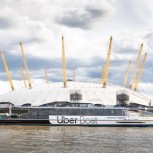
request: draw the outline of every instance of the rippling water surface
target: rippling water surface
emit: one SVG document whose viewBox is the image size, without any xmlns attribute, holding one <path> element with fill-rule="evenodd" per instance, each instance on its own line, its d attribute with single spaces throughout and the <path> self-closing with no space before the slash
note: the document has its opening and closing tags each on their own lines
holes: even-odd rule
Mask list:
<svg viewBox="0 0 153 153">
<path fill-rule="evenodd" d="M 134 153 L 153 152 L 153 128 L 133 128 L 119 127 L 65 127 L 53 127 L 19 126 L 0 126 L 0 153 L 55 153 L 53 152 L 60 153 L 78 153 L 76 152 L 83 153 L 87 152 L 90 153 L 103 153 L 107 152 L 112 153 L 116 153 L 121 152 L 126 153 L 130 152 Z"/>
</svg>

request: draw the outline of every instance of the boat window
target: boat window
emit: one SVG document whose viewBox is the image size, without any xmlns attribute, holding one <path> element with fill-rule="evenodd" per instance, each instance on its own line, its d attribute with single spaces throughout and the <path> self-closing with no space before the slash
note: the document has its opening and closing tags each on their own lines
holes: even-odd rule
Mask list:
<svg viewBox="0 0 153 153">
<path fill-rule="evenodd" d="M 87 104 L 80 104 L 80 107 L 87 107 Z"/>
<path fill-rule="evenodd" d="M 26 103 L 21 106 L 23 107 L 30 107 L 31 105 L 31 103 Z"/>
<path fill-rule="evenodd" d="M 28 113 L 28 110 L 16 109 L 12 109 L 12 114 L 24 114 Z"/>
<path fill-rule="evenodd" d="M 106 107 L 102 104 L 94 104 L 95 107 Z"/>
<path fill-rule="evenodd" d="M 91 109 L 91 114 L 93 115 L 97 115 L 98 112 L 97 109 Z"/>
<path fill-rule="evenodd" d="M 142 112 L 142 116 L 153 116 L 153 113 L 152 112 L 144 111 Z"/>
<path fill-rule="evenodd" d="M 80 115 L 87 115 L 87 113 L 85 113 L 89 110 L 85 109 L 80 109 Z"/>
<path fill-rule="evenodd" d="M 86 115 L 91 116 L 92 114 L 92 110 L 90 109 L 86 109 L 85 111 Z M 82 114 L 81 113 L 81 115 L 82 115 Z"/>
<path fill-rule="evenodd" d="M 43 104 L 38 107 L 64 107 L 70 104 L 70 102 L 64 101 L 60 102 L 62 101 L 57 101 L 59 102 L 52 102 Z"/>
<path fill-rule="evenodd" d="M 0 114 L 4 114 L 9 113 L 9 109 L 7 108 L 2 108 L 4 109 L 0 109 Z"/>
<path fill-rule="evenodd" d="M 17 118 L 17 115 L 11 115 L 11 118 Z"/>
<path fill-rule="evenodd" d="M 88 104 L 88 107 L 93 107 L 93 105 L 92 104 Z"/>
</svg>

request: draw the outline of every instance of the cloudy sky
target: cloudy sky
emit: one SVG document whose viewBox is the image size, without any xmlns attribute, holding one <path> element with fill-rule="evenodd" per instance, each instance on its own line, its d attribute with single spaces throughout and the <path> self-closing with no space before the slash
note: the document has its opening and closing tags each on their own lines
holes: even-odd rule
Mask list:
<svg viewBox="0 0 153 153">
<path fill-rule="evenodd" d="M 95 80 L 99 81 L 101 77 L 101 70 L 106 60 L 109 41 L 110 37 L 113 36 L 113 42 L 109 78 L 109 82 L 122 85 L 123 79 L 129 58 L 132 62 L 129 79 L 130 78 L 133 68 L 141 43 L 144 44 L 141 61 L 145 52 L 149 53 L 148 54 L 140 84 L 140 90 L 146 93 L 153 94 L 152 84 L 153 85 L 153 37 L 153 0 L 81 0 L 19 0 L 0 0 L 0 49 L 3 51 L 9 67 L 13 80 L 19 81 L 21 78 L 19 67 L 22 63 L 21 52 L 19 42 L 22 41 L 32 79 L 44 79 L 44 68 L 48 68 L 49 78 L 50 81 L 62 81 L 61 68 L 61 36 L 63 35 L 65 39 L 65 48 L 67 60 L 68 76 L 71 80 L 73 74 L 72 71 L 76 67 L 77 80 Z M 0 58 L 0 80 L 3 84 L 7 79 L 1 58 Z"/>
</svg>

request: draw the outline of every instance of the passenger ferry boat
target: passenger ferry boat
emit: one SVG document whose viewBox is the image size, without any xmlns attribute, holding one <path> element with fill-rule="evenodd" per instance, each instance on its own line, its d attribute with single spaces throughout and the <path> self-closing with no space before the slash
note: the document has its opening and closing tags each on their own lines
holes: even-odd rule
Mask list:
<svg viewBox="0 0 153 153">
<path fill-rule="evenodd" d="M 15 125 L 40 125 L 61 126 L 67 126 L 65 125 L 72 126 L 153 126 L 153 118 L 152 107 L 118 107 L 120 106 L 114 107 L 106 107 L 100 104 L 94 105 L 90 103 L 80 103 L 60 102 L 53 102 L 38 107 L 24 106 L 17 107 L 10 104 L 9 107 L 5 108 L 0 108 L 0 125 L 6 125 L 4 124 L 10 125 L 14 124 Z"/>
</svg>

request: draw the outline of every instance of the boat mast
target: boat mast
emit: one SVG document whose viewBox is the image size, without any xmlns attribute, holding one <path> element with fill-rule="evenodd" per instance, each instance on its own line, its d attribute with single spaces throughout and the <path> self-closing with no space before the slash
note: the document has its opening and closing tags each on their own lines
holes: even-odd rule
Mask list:
<svg viewBox="0 0 153 153">
<path fill-rule="evenodd" d="M 138 66 L 141 54 L 142 52 L 143 44 L 142 42 L 140 49 L 140 51 L 139 51 L 135 65 L 132 75 L 130 82 L 130 84 L 129 88 L 132 89 L 136 75 L 136 73 Z"/>
<path fill-rule="evenodd" d="M 24 83 L 25 89 L 27 87 L 25 77 L 25 75 L 23 71 L 22 64 L 20 66 L 21 76 Z"/>
<path fill-rule="evenodd" d="M 130 70 L 130 65 L 131 61 L 129 59 L 127 70 L 126 68 L 125 78 L 124 76 L 123 86 L 126 87 L 126 83 L 128 78 L 129 68 Z"/>
<path fill-rule="evenodd" d="M 10 84 L 12 91 L 14 91 L 14 88 L 12 80 L 11 75 L 9 71 L 8 66 L 5 59 L 4 55 L 2 51 L 0 51 L 0 52 L 4 66 L 8 80 Z"/>
<path fill-rule="evenodd" d="M 110 64 L 110 58 L 112 46 L 112 36 L 111 36 L 108 50 L 107 59 L 106 63 L 104 69 L 105 67 L 104 74 L 103 85 L 104 89 L 106 86 L 106 82 L 107 84 L 109 70 Z"/>
<path fill-rule="evenodd" d="M 26 59 L 23 48 L 22 43 L 20 41 L 20 45 L 23 59 L 24 67 L 26 71 L 26 75 L 28 82 L 29 87 L 31 90 L 32 87 L 29 73 L 28 69 L 28 65 L 27 64 Z"/>
<path fill-rule="evenodd" d="M 63 76 L 63 80 L 64 86 L 62 87 L 66 88 L 67 87 L 67 83 L 66 70 L 66 62 L 65 53 L 64 42 L 64 38 L 62 35 L 62 64 Z"/>
<path fill-rule="evenodd" d="M 148 53 L 145 53 L 144 58 L 141 65 L 138 75 L 138 77 L 137 77 L 135 85 L 134 90 L 137 91 L 140 81 L 143 70 L 146 58 L 147 54 Z"/>
</svg>

